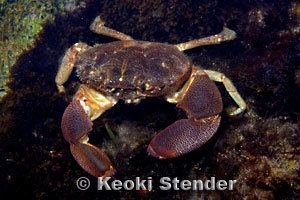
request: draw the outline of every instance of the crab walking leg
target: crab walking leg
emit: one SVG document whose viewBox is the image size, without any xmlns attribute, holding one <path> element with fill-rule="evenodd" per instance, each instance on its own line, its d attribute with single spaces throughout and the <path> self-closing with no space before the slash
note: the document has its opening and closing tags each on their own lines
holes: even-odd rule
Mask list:
<svg viewBox="0 0 300 200">
<path fill-rule="evenodd" d="M 98 34 L 99 34 L 115 38 L 121 40 L 132 40 L 134 39 L 130 36 L 115 30 L 104 26 L 105 22 L 99 16 L 97 17 L 96 17 L 92 24 L 90 26 L 90 30 Z"/>
<path fill-rule="evenodd" d="M 187 42 L 174 45 L 176 47 L 181 51 L 187 50 L 190 49 L 197 47 L 209 45 L 219 44 L 225 41 L 232 40 L 236 38 L 236 33 L 232 30 L 229 29 L 225 27 L 221 33 L 215 35 L 193 40 Z"/>
<path fill-rule="evenodd" d="M 72 46 L 72 47 L 68 49 L 65 55 L 62 60 L 55 78 L 55 81 L 59 92 L 65 92 L 63 84 L 67 81 L 71 73 L 75 63 L 77 55 L 82 52 L 86 51 L 89 47 L 87 44 L 83 43 L 77 43 Z"/>
<path fill-rule="evenodd" d="M 93 145 L 88 142 L 88 134 L 92 129 L 92 121 L 99 117 L 102 113 L 116 104 L 117 102 L 114 98 L 105 96 L 94 90 L 82 84 L 78 91 L 75 95 L 72 101 L 66 109 L 63 115 L 61 125 L 62 130 L 64 138 L 70 143 L 70 147 L 72 155 L 81 167 L 86 171 L 92 175 L 98 177 L 104 177 L 113 175 L 115 171 L 110 160 L 106 154 L 100 149 Z"/>
<path fill-rule="evenodd" d="M 207 74 L 211 80 L 223 83 L 227 91 L 232 98 L 237 104 L 239 106 L 236 110 L 228 112 L 229 115 L 232 116 L 237 115 L 243 112 L 246 108 L 246 104 L 242 97 L 241 97 L 233 83 L 232 83 L 230 79 L 229 79 L 222 73 L 216 71 L 208 70 L 204 70 Z"/>
<path fill-rule="evenodd" d="M 187 113 L 188 119 L 182 119 L 175 122 L 157 134 L 151 141 L 148 147 L 148 152 L 153 156 L 162 159 L 176 157 L 198 148 L 204 144 L 212 137 L 219 127 L 220 120 L 219 113 L 223 110 L 222 101 L 220 93 L 216 86 L 202 70 L 198 70 L 194 67 L 191 76 L 180 91 L 171 96 L 165 98 L 172 103 L 177 103 L 177 107 L 181 108 Z"/>
</svg>

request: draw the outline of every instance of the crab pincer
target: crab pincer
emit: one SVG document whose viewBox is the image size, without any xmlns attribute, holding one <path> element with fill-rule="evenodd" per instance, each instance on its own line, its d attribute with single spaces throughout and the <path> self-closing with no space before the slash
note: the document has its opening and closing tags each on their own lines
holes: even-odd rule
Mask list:
<svg viewBox="0 0 300 200">
<path fill-rule="evenodd" d="M 218 129 L 220 121 L 220 116 L 218 115 L 222 110 L 222 101 L 220 93 L 216 86 L 208 77 L 205 73 L 194 68 L 193 67 L 192 75 L 181 90 L 173 96 L 166 99 L 170 102 L 177 103 L 177 107 L 181 108 L 187 113 L 188 119 L 182 119 L 175 122 L 161 131 L 153 138 L 148 147 L 148 152 L 153 156 L 162 159 L 176 157 L 198 148 L 209 140 Z"/>
<path fill-rule="evenodd" d="M 88 134 L 92 129 L 93 124 L 91 118 L 100 114 L 95 107 L 92 101 L 96 101 L 90 97 L 93 95 L 95 95 L 92 90 L 88 88 L 83 85 L 79 90 L 74 97 L 72 102 L 68 106 L 65 111 L 62 118 L 61 124 L 63 135 L 66 141 L 70 142 L 70 149 L 73 156 L 80 166 L 86 171 L 92 175 L 98 177 L 103 177 L 112 176 L 115 172 L 111 162 L 107 155 L 100 149 L 92 144 L 88 143 Z M 102 106 L 98 107 L 102 112 L 106 109 L 103 105 L 104 101 L 102 99 Z"/>
<path fill-rule="evenodd" d="M 101 114 L 115 105 L 119 100 L 129 104 L 136 104 L 148 97 L 164 97 L 168 102 L 177 104 L 178 108 L 182 109 L 187 113 L 187 118 L 178 120 L 160 132 L 153 138 L 148 147 L 148 152 L 153 156 L 162 159 L 177 157 L 196 149 L 208 141 L 217 130 L 220 123 L 220 114 L 223 108 L 221 95 L 213 81 L 222 82 L 229 94 L 239 107 L 229 112 L 230 116 L 238 115 L 246 109 L 246 104 L 229 78 L 220 72 L 201 69 L 193 65 L 183 51 L 197 47 L 216 44 L 235 39 L 236 35 L 234 31 L 227 28 L 217 34 L 174 45 L 170 44 L 136 40 L 130 36 L 108 27 L 100 17 L 96 17 L 90 28 L 93 32 L 120 40 L 105 44 L 99 44 L 92 46 L 79 42 L 70 47 L 66 52 L 59 67 L 55 80 L 59 92 L 65 92 L 64 85 L 72 73 L 74 68 L 81 83 L 79 89 L 66 109 L 63 115 L 61 125 L 64 138 L 69 142 L 72 155 L 83 169 L 94 176 L 99 177 L 112 176 L 115 171 L 109 158 L 100 148 L 88 143 L 88 135 L 93 125 L 92 121 L 98 118 Z"/>
</svg>

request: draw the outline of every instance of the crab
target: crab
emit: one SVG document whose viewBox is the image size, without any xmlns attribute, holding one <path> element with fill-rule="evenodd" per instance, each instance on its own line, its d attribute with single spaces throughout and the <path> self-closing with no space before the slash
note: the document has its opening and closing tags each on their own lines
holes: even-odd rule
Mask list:
<svg viewBox="0 0 300 200">
<path fill-rule="evenodd" d="M 229 94 L 238 106 L 227 114 L 232 116 L 242 113 L 246 108 L 246 104 L 231 81 L 223 74 L 216 71 L 206 70 L 192 64 L 183 51 L 200 46 L 218 44 L 225 41 L 233 40 L 236 36 L 235 32 L 227 28 L 218 34 L 207 37 L 173 45 L 164 43 L 134 40 L 132 37 L 105 26 L 103 20 L 98 16 L 90 26 L 90 30 L 98 34 L 112 37 L 119 40 L 109 43 L 90 46 L 84 43 L 79 42 L 70 47 L 66 52 L 59 67 L 55 80 L 59 92 L 65 92 L 63 84 L 67 81 L 73 69 L 76 68 L 81 85 L 62 115 L 61 128 L 65 140 L 69 142 L 72 155 L 81 167 L 87 172 L 96 177 L 103 177 L 112 176 L 116 171 L 106 153 L 89 142 L 88 134 L 92 129 L 93 123 L 102 113 L 116 105 L 121 100 L 128 104 L 137 104 L 143 99 L 149 97 L 158 97 L 176 105 L 180 109 L 185 110 L 186 118 L 176 121 L 155 135 L 148 146 L 147 150 L 150 155 L 160 159 L 167 159 L 177 157 L 197 149 L 209 140 L 217 130 L 221 119 L 220 114 L 223 109 L 222 99 L 219 91 L 214 82 L 222 82 Z"/>
</svg>

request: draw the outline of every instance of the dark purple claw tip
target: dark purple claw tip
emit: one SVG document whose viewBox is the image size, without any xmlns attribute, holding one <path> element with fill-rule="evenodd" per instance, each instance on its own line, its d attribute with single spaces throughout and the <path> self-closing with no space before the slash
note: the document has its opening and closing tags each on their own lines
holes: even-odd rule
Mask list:
<svg viewBox="0 0 300 200">
<path fill-rule="evenodd" d="M 161 159 L 165 159 L 165 157 L 163 157 L 157 154 L 154 150 L 150 144 L 147 149 L 148 154 L 154 157 Z"/>
</svg>

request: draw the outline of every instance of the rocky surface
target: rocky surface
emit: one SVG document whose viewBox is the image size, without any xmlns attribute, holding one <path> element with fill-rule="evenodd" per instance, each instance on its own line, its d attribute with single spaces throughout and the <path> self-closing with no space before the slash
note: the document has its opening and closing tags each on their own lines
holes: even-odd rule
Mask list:
<svg viewBox="0 0 300 200">
<path fill-rule="evenodd" d="M 8 85 L 10 89 L 0 104 L 1 115 L 0 122 L 0 193 L 27 198 L 44 199 L 48 198 L 129 199 L 137 198 L 160 199 L 299 199 L 300 195 L 299 173 L 300 169 L 299 98 L 300 94 L 299 81 L 299 69 L 296 62 L 299 51 L 299 5 L 294 1 L 257 1 L 253 2 L 227 1 L 173 1 L 128 1 L 94 1 L 86 2 L 84 7 L 61 14 L 57 14 L 51 23 L 45 23 L 36 43 L 20 55 L 11 70 L 11 79 Z M 96 191 L 96 180 L 81 169 L 70 155 L 68 143 L 63 140 L 60 128 L 60 119 L 65 108 L 75 91 L 79 83 L 74 73 L 66 85 L 68 94 L 59 95 L 56 90 L 54 78 L 61 57 L 69 46 L 76 42 L 81 41 L 91 44 L 109 42 L 114 39 L 96 35 L 87 29 L 90 23 L 99 13 L 106 21 L 108 26 L 133 36 L 137 39 L 163 42 L 176 43 L 206 36 L 220 32 L 224 25 L 236 31 L 238 38 L 234 41 L 218 45 L 194 49 L 186 52 L 193 62 L 200 67 L 221 71 L 231 78 L 246 101 L 249 108 L 244 115 L 231 119 L 223 112 L 221 125 L 215 136 L 200 149 L 176 159 L 159 161 L 146 155 L 147 144 L 154 133 L 183 116 L 174 106 L 157 99 L 147 100 L 136 106 L 120 104 L 107 112 L 97 121 L 91 134 L 91 142 L 98 146 L 102 146 L 111 158 L 118 172 L 115 179 L 133 179 L 137 176 L 144 178 L 151 176 L 155 182 L 162 176 L 177 177 L 181 179 L 209 179 L 212 175 L 219 179 L 237 179 L 237 184 L 233 191 L 171 191 L 163 192 L 157 188 L 150 192 L 142 191 Z M 92 180 L 90 189 L 83 191 L 77 190 L 75 180 L 83 175 Z M 223 96 L 225 108 L 234 104 L 224 90 L 222 85 L 218 84 Z M 106 130 L 110 128 L 115 136 L 113 141 Z"/>
<path fill-rule="evenodd" d="M 10 80 L 11 71 L 13 66 L 21 54 L 33 48 L 39 39 L 39 35 L 42 31 L 45 24 L 53 22 L 54 18 L 58 14 L 64 15 L 65 14 L 85 7 L 85 2 L 81 0 L 53 1 L 42 1 L 26 0 L 12 1 L 0 0 L 0 28 L 1 32 L 0 39 L 0 52 L 1 50 L 0 59 L 0 99 L 7 93 L 8 87 L 6 87 L 6 83 Z"/>
</svg>

